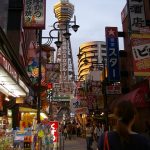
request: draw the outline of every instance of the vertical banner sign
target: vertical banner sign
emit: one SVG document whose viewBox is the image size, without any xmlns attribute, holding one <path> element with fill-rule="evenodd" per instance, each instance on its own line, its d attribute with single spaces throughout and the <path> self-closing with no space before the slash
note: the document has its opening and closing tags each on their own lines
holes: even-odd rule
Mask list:
<svg viewBox="0 0 150 150">
<path fill-rule="evenodd" d="M 121 13 L 121 19 L 123 23 L 126 18 L 128 14 L 127 5 L 128 4 L 126 4 L 123 9 Z"/>
<path fill-rule="evenodd" d="M 111 81 L 119 81 L 120 79 L 119 61 L 119 51 L 118 38 L 118 34 L 117 27 L 106 27 L 105 30 L 106 39 L 107 51 L 107 59 L 108 75 L 108 80 Z"/>
<path fill-rule="evenodd" d="M 50 125 L 51 133 L 53 136 L 53 143 L 57 143 L 58 141 L 58 134 L 59 130 L 58 132 L 59 128 L 59 123 L 56 121 L 50 121 Z"/>
<path fill-rule="evenodd" d="M 3 96 L 0 92 L 0 111 L 3 111 Z"/>
<path fill-rule="evenodd" d="M 131 31 L 139 31 L 140 28 L 146 26 L 145 15 L 144 9 L 144 5 L 143 0 L 129 0 L 127 1 L 128 3 L 128 9 L 130 20 L 130 27 Z"/>
<path fill-rule="evenodd" d="M 24 13 L 23 11 L 24 16 L 24 20 L 23 22 L 24 28 L 33 28 L 44 29 L 45 27 L 45 18 L 46 4 L 46 0 L 24 0 Z"/>
</svg>

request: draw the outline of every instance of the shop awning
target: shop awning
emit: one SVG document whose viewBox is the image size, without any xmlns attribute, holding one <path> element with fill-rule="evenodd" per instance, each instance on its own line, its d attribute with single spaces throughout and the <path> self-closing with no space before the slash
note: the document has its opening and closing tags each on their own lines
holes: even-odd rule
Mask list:
<svg viewBox="0 0 150 150">
<path fill-rule="evenodd" d="M 8 96 L 19 97 L 25 97 L 29 91 L 28 87 L 25 84 L 21 79 L 21 77 L 18 73 L 15 68 L 9 60 L 0 52 L 0 91 L 4 93 L 4 94 Z"/>
<path fill-rule="evenodd" d="M 123 101 L 128 100 L 132 102 L 135 106 L 139 108 L 144 107 L 150 107 L 150 97 L 148 96 L 150 91 L 148 86 L 144 85 L 146 86 L 142 86 L 126 94 L 121 96 L 116 100 L 113 101 L 111 105 L 111 108 L 113 108 L 116 103 L 120 101 Z"/>
<path fill-rule="evenodd" d="M 2 66 L 0 66 L 0 91 L 1 91 L 7 95 L 12 95 L 10 96 L 17 97 L 21 96 L 25 97 L 28 91 L 26 89 L 28 88 L 24 88 L 24 90 L 19 84 L 18 82 L 17 84 Z"/>
</svg>

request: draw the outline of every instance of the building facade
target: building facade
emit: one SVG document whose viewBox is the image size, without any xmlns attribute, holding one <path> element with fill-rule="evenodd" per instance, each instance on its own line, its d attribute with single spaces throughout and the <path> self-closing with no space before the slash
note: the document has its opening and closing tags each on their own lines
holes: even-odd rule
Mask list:
<svg viewBox="0 0 150 150">
<path fill-rule="evenodd" d="M 150 57 L 148 53 L 147 49 L 150 45 L 150 27 L 149 29 L 150 23 L 149 25 L 150 19 L 150 2 L 146 0 L 135 1 L 127 0 L 127 3 L 123 9 L 121 13 L 121 15 L 124 37 L 124 50 L 120 52 L 120 59 L 121 77 L 122 95 L 118 98 L 118 102 L 120 100 L 129 100 L 137 107 L 139 114 L 138 113 L 140 119 L 138 121 L 138 118 L 135 126 L 139 132 L 145 132 L 146 128 L 147 128 L 146 124 L 148 124 L 145 122 L 150 122 L 150 117 L 146 114 L 149 114 L 150 102 L 150 81 Z M 139 8 L 141 9 L 136 9 Z"/>
<path fill-rule="evenodd" d="M 21 112 L 19 109 L 21 105 L 29 108 L 33 107 L 33 101 L 35 102 L 34 109 L 36 106 L 36 100 L 33 98 L 34 94 L 33 86 L 25 68 L 28 63 L 28 58 L 27 58 L 29 46 L 31 42 L 35 43 L 37 38 L 36 32 L 35 28 L 34 30 L 30 29 L 24 29 L 23 26 L 23 1 L 21 0 L 8 0 L 4 1 L 1 1 L 0 4 L 1 9 L 0 18 L 0 74 L 0 108 L 1 106 L 0 113 L 0 121 L 4 120 L 3 119 L 3 116 L 8 119 L 10 127 L 16 129 L 15 128 L 20 126 L 20 122 L 21 118 L 20 114 Z M 33 97 L 29 100 L 29 96 Z"/>
<path fill-rule="evenodd" d="M 105 60 L 106 56 L 106 43 L 102 41 L 93 41 L 89 42 L 86 42 L 80 45 L 79 49 L 78 62 L 78 78 L 79 80 L 83 80 L 87 78 L 86 77 L 90 71 L 90 67 L 92 66 L 92 63 L 102 63 L 103 57 Z"/>
</svg>

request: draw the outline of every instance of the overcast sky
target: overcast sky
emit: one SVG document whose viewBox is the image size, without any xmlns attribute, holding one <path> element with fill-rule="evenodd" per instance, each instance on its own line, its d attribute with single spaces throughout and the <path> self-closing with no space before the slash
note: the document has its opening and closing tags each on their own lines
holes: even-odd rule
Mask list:
<svg viewBox="0 0 150 150">
<path fill-rule="evenodd" d="M 80 27 L 76 33 L 72 31 L 70 32 L 72 33 L 71 38 L 72 49 L 73 53 L 73 57 L 75 68 L 75 73 L 77 73 L 77 59 L 78 49 L 80 45 L 81 44 L 85 42 L 94 41 L 105 41 L 105 27 L 107 26 L 118 27 L 118 31 L 122 31 L 121 14 L 121 12 L 124 7 L 126 3 L 126 0 L 69 0 L 69 2 L 73 4 L 75 8 L 75 12 L 77 23 Z M 56 3 L 60 0 L 46 0 L 46 28 L 43 32 L 43 36 L 48 36 L 48 32 L 53 28 L 49 27 L 52 26 L 54 22 L 58 21 L 55 17 L 53 8 L 55 3 Z M 123 50 L 123 44 L 121 39 L 119 44 L 119 48 Z M 55 47 L 54 43 L 51 45 Z"/>
</svg>

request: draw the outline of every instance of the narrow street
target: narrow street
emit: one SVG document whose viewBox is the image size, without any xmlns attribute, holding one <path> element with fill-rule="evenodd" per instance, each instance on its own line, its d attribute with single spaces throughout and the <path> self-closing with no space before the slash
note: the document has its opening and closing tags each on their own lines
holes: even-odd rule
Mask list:
<svg viewBox="0 0 150 150">
<path fill-rule="evenodd" d="M 64 146 L 64 150 L 86 150 L 86 139 L 84 138 L 76 138 L 69 140 L 70 139 L 65 140 Z M 93 150 L 96 150 L 96 145 L 94 145 L 93 148 Z"/>
</svg>

